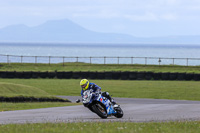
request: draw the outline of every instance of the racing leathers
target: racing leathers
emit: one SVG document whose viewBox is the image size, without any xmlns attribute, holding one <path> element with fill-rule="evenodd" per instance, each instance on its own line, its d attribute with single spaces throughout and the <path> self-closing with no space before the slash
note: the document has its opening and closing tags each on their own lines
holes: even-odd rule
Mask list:
<svg viewBox="0 0 200 133">
<path fill-rule="evenodd" d="M 87 90 L 91 90 L 95 93 L 97 93 L 101 92 L 101 87 L 100 87 L 94 83 L 89 83 L 89 86 Z M 108 92 L 103 92 L 102 95 L 103 96 L 107 98 L 114 104 L 116 104 L 116 103 L 111 97 Z M 84 90 L 82 88 L 81 93 L 82 98 L 83 96 Z"/>
</svg>

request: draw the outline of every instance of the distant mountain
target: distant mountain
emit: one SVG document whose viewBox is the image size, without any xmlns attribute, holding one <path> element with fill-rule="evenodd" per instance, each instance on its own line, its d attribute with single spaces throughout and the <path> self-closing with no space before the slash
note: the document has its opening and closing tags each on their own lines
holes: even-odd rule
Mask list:
<svg viewBox="0 0 200 133">
<path fill-rule="evenodd" d="M 35 27 L 29 27 L 25 25 L 13 25 L 0 29 L 0 42 L 54 42 L 63 42 L 84 43 L 150 43 L 157 44 L 161 43 L 172 44 L 200 44 L 200 36 L 174 36 L 164 37 L 144 38 L 140 38 L 134 37 L 130 35 L 117 33 L 104 33 L 96 32 L 88 30 L 73 22 L 67 19 L 63 19 L 65 20 L 58 20 L 48 21 L 45 23 Z"/>
<path fill-rule="evenodd" d="M 108 33 L 101 33 L 88 30 L 76 24 L 69 20 L 65 19 L 66 20 L 61 20 L 49 21 L 41 25 L 34 27 L 28 27 L 24 25 L 14 25 L 6 27 L 2 29 L 0 29 L 0 41 L 11 41 L 32 42 L 81 42 L 132 42 L 136 39 L 135 38 L 129 35 L 122 34 Z"/>
</svg>

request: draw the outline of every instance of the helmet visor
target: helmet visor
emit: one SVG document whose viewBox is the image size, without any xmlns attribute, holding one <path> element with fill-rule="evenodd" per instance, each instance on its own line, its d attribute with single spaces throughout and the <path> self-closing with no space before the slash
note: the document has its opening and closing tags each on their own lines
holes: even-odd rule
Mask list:
<svg viewBox="0 0 200 133">
<path fill-rule="evenodd" d="M 86 84 L 80 86 L 83 88 L 85 88 L 87 86 L 87 82 Z"/>
</svg>

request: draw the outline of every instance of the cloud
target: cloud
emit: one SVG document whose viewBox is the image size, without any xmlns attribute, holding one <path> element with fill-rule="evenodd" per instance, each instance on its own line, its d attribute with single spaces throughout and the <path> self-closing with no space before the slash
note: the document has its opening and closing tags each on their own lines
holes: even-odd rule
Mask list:
<svg viewBox="0 0 200 133">
<path fill-rule="evenodd" d="M 131 14 L 124 15 L 124 18 L 129 19 L 133 21 L 157 21 L 158 19 L 158 18 L 154 13 L 148 12 L 142 15 L 129 15 Z"/>
<path fill-rule="evenodd" d="M 102 19 L 106 19 L 111 18 L 109 19 L 114 18 L 119 18 L 120 16 L 120 14 L 116 12 L 109 9 L 104 9 L 100 10 L 93 10 L 93 11 L 89 13 L 90 12 L 79 12 L 71 14 L 74 16 L 72 17 L 79 18 L 77 17 L 86 18 L 96 18 L 100 19 L 98 18 Z"/>
<path fill-rule="evenodd" d="M 177 20 L 179 18 L 174 14 L 172 14 L 168 13 L 170 14 L 165 14 L 161 15 L 161 17 L 160 18 L 164 20 Z"/>
<path fill-rule="evenodd" d="M 113 32 L 113 28 L 116 32 L 120 32 L 124 29 L 124 33 L 128 31 L 133 32 L 134 29 L 138 27 L 137 25 L 133 25 L 133 22 L 140 24 L 145 21 L 145 25 L 161 22 L 163 23 L 176 22 L 184 27 L 188 27 L 192 21 L 191 25 L 195 27 L 199 27 L 199 24 L 193 24 L 200 22 L 200 0 L 0 0 L 0 28 L 13 24 L 25 24 L 29 26 L 35 26 L 45 22 L 49 20 L 62 19 L 70 19 L 75 22 L 91 30 L 102 31 L 109 31 Z M 163 27 L 163 25 L 160 26 Z"/>
<path fill-rule="evenodd" d="M 0 11 L 2 14 L 6 12 L 8 16 L 20 15 L 27 14 L 37 16 L 35 15 L 41 16 L 42 14 L 45 16 L 50 16 L 56 14 L 60 16 L 78 17 L 107 18 L 111 17 L 112 18 L 121 17 L 123 18 L 124 16 L 133 20 L 157 20 L 157 15 L 154 14 L 156 13 L 168 14 L 170 10 L 171 11 L 175 12 L 177 17 L 178 14 L 179 16 L 179 12 L 188 12 L 188 9 L 193 14 L 192 10 L 200 10 L 200 4 L 199 0 L 144 0 L 140 1 L 136 0 L 125 0 L 127 1 L 121 0 L 92 0 L 94 1 L 88 0 L 32 0 L 5 0 L 7 1 L 0 0 Z M 12 11 L 12 13 L 8 11 Z M 171 17 L 172 18 L 173 14 Z"/>
<path fill-rule="evenodd" d="M 165 20 L 169 21 L 173 20 L 172 21 L 177 19 L 178 17 L 177 18 L 176 14 L 172 13 L 166 13 L 162 14 L 158 13 L 157 14 L 152 12 L 147 12 L 144 14 L 138 15 L 134 15 L 130 14 L 124 15 L 124 18 L 128 19 L 132 21 L 148 21 L 146 22 L 150 21 L 154 21 Z"/>
</svg>

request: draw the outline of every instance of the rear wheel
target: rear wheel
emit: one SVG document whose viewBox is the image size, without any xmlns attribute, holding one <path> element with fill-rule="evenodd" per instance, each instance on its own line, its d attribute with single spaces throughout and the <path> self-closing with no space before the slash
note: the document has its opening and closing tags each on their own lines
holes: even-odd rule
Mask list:
<svg viewBox="0 0 200 133">
<path fill-rule="evenodd" d="M 97 103 L 93 105 L 92 108 L 95 113 L 100 117 L 104 119 L 106 119 L 108 117 L 107 114 L 106 110 L 104 109 L 106 108 L 102 107 L 104 106 L 99 103 Z"/>
<path fill-rule="evenodd" d="M 120 107 L 116 107 L 118 108 L 115 108 L 116 113 L 117 112 L 114 116 L 118 118 L 122 118 L 123 116 L 123 111 Z"/>
</svg>

